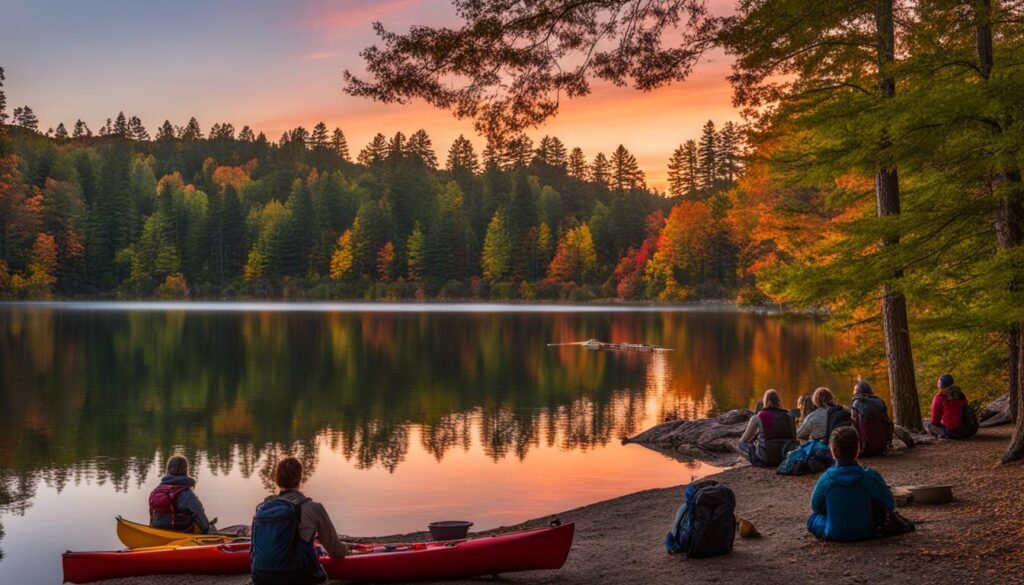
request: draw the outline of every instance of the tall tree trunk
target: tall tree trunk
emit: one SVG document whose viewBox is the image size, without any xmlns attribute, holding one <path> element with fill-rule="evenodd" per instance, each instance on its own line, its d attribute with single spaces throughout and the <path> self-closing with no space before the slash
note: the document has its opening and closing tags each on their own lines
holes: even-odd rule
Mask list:
<svg viewBox="0 0 1024 585">
<path fill-rule="evenodd" d="M 1000 199 L 1000 204 L 992 218 L 999 247 L 1004 250 L 1024 245 L 1024 187 L 1021 174 L 1018 168 L 996 174 L 994 182 L 994 192 Z M 1007 331 L 1009 403 L 1010 415 L 1015 424 L 1014 434 L 1009 447 L 1003 458 L 1004 463 L 1024 458 L 1024 423 L 1021 414 L 1024 409 L 1024 344 L 1024 323 L 1013 323 Z M 988 82 L 994 63 L 993 33 L 992 29 L 993 13 L 992 0 L 977 0 L 974 4 L 976 27 L 976 45 L 980 76 Z M 1018 293 L 1024 285 L 1024 279 L 1017 270 L 1012 269 L 1007 288 L 1012 296 Z M 1012 124 L 1012 118 L 1007 115 L 1007 125 Z"/>
<path fill-rule="evenodd" d="M 893 292 L 888 284 L 884 286 L 882 301 L 882 322 L 885 344 L 887 368 L 892 397 L 895 423 L 905 428 L 922 429 L 922 420 L 911 346 L 906 299 L 902 293 Z M 878 215 L 882 217 L 898 215 L 900 210 L 898 175 L 896 169 L 881 169 L 876 172 L 875 184 Z M 881 243 L 882 248 L 899 244 L 898 237 L 884 237 Z M 891 274 L 892 279 L 903 277 L 902 271 L 898 270 Z"/>
<path fill-rule="evenodd" d="M 905 296 L 885 284 L 882 300 L 882 321 L 886 353 L 888 375 L 892 397 L 895 423 L 906 428 L 919 429 L 923 427 L 915 376 Z M 879 93 L 884 98 L 895 98 L 896 84 L 891 70 L 895 62 L 895 34 L 893 12 L 893 0 L 877 0 L 875 17 L 879 82 Z M 879 217 L 897 216 L 900 212 L 900 196 L 897 170 L 883 165 L 875 172 L 875 185 L 877 212 Z M 899 244 L 899 235 L 883 237 L 880 243 L 881 249 Z M 888 276 L 893 280 L 903 277 L 902 270 L 896 270 Z M 888 148 L 888 139 L 883 136 L 882 150 Z"/>
<path fill-rule="evenodd" d="M 1011 410 L 1016 405 L 1017 416 L 1015 420 L 1013 435 L 1009 446 L 1002 458 L 1002 463 L 1008 463 L 1024 459 L 1024 413 L 1024 393 L 1019 390 L 1024 387 L 1024 368 L 1020 368 L 1020 364 L 1024 363 L 1024 343 L 1019 343 L 1018 346 L 1016 380 L 1018 390 L 1015 402 L 1011 395 Z"/>
</svg>

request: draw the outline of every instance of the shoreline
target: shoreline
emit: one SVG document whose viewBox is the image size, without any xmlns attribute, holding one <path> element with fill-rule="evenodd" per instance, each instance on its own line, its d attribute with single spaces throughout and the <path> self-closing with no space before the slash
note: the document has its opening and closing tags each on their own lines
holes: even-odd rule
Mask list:
<svg viewBox="0 0 1024 585">
<path fill-rule="evenodd" d="M 1018 544 L 1024 533 L 1024 499 L 1019 497 L 1018 486 L 1024 484 L 1024 465 L 998 466 L 998 459 L 1013 429 L 1004 426 L 984 429 L 973 439 L 961 442 L 949 441 L 903 450 L 889 456 L 864 460 L 865 464 L 880 471 L 890 485 L 952 484 L 957 501 L 939 506 L 909 505 L 899 510 L 917 525 L 917 531 L 900 537 L 842 544 L 817 542 L 805 529 L 811 492 L 818 476 L 777 476 L 773 470 L 739 466 L 708 475 L 732 488 L 737 494 L 737 513 L 753 522 L 763 536 L 755 539 L 737 539 L 734 551 L 726 556 L 695 560 L 665 554 L 662 542 L 682 497 L 683 485 L 637 492 L 478 535 L 547 524 L 551 519 L 576 522 L 578 532 L 568 561 L 561 570 L 500 575 L 500 582 L 517 584 L 668 583 L 684 579 L 689 583 L 745 584 L 750 582 L 792 584 L 827 582 L 843 584 L 885 582 L 899 585 L 925 582 L 982 583 L 1024 582 L 1024 553 Z M 106 585 L 247 585 L 248 575 L 231 576 L 160 576 L 105 581 Z M 374 538 L 378 542 L 408 540 L 425 533 Z M 446 582 L 463 585 L 480 584 L 481 578 Z M 681 479 L 687 472 L 684 464 L 679 468 Z"/>
<path fill-rule="evenodd" d="M 226 311 L 231 312 L 263 311 L 286 312 L 409 312 L 495 313 L 622 312 L 670 312 L 754 314 L 769 316 L 801 316 L 817 318 L 825 317 L 820 311 L 800 311 L 778 306 L 751 306 L 725 300 L 674 302 L 651 302 L 602 300 L 583 302 L 497 300 L 420 300 L 347 300 L 325 299 L 296 300 L 288 299 L 215 299 L 193 300 L 117 299 L 90 299 L 28 300 L 0 300 L 0 308 L 43 308 L 67 310 L 181 311 L 196 312 Z"/>
</svg>

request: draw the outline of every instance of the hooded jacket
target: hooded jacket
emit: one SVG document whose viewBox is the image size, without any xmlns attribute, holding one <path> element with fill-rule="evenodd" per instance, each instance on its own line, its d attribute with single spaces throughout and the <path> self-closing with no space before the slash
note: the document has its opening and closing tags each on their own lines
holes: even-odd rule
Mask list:
<svg viewBox="0 0 1024 585">
<path fill-rule="evenodd" d="M 862 467 L 854 460 L 839 460 L 820 477 L 813 492 L 811 500 L 812 515 L 807 526 L 818 538 L 831 541 L 853 541 L 869 539 L 875 536 L 872 512 L 872 499 L 876 500 L 890 511 L 895 510 L 895 502 L 891 491 L 879 473 L 869 468 Z"/>
<path fill-rule="evenodd" d="M 188 487 L 180 493 L 175 501 L 175 508 L 179 513 L 191 515 L 193 521 L 202 533 L 209 533 L 210 525 L 201 502 L 194 492 L 195 479 L 184 475 L 173 475 L 167 474 L 161 478 L 160 485 L 183 485 Z M 152 515 L 150 525 L 156 528 L 167 529 L 172 528 L 170 515 L 158 513 Z M 187 526 L 174 526 L 177 531 L 192 532 L 193 525 Z"/>
</svg>

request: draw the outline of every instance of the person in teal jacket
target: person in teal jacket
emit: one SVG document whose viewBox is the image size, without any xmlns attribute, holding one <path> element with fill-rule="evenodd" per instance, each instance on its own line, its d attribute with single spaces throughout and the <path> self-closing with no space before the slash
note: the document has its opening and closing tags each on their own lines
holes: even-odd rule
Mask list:
<svg viewBox="0 0 1024 585">
<path fill-rule="evenodd" d="M 811 500 L 812 513 L 807 522 L 808 531 L 820 540 L 846 542 L 869 539 L 877 536 L 873 519 L 873 505 L 882 506 L 888 511 L 895 511 L 895 501 L 891 490 L 877 471 L 860 466 L 856 459 L 859 453 L 859 437 L 854 427 L 840 427 L 831 434 L 830 446 L 835 462 L 834 466 L 825 471 L 816 484 Z"/>
</svg>

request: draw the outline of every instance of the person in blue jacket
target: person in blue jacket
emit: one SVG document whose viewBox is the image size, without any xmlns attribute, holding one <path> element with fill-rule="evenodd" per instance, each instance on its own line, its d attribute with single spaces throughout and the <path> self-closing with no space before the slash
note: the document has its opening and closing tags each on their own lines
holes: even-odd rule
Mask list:
<svg viewBox="0 0 1024 585">
<path fill-rule="evenodd" d="M 854 427 L 839 427 L 833 432 L 830 439 L 831 451 L 835 460 L 834 466 L 825 471 L 816 484 L 811 500 L 812 513 L 807 522 L 808 531 L 820 540 L 846 542 L 869 539 L 877 536 L 873 519 L 873 505 L 882 506 L 888 511 L 895 511 L 895 500 L 889 487 L 877 471 L 860 466 L 856 459 L 859 453 L 859 435 Z"/>
</svg>

